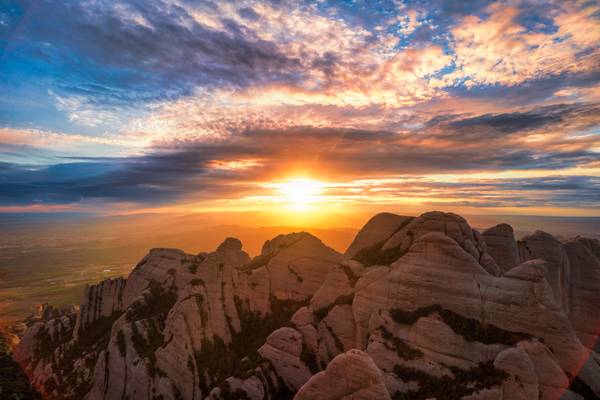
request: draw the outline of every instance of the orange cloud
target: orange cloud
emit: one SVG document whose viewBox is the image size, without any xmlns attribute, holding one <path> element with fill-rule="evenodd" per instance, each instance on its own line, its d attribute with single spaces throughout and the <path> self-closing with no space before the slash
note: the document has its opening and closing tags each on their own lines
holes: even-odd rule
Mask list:
<svg viewBox="0 0 600 400">
<path fill-rule="evenodd" d="M 456 27 L 452 30 L 454 55 L 457 71 L 445 77 L 444 82 L 448 84 L 464 81 L 467 86 L 499 84 L 509 86 L 516 85 L 526 81 L 566 73 L 583 72 L 597 69 L 600 62 L 600 54 L 597 45 L 600 40 L 600 23 L 596 15 L 600 9 L 598 5 L 580 6 L 567 1 L 552 17 L 554 23 L 559 29 L 555 32 L 549 33 L 529 31 L 517 21 L 520 9 L 497 3 L 492 4 L 488 9 L 489 15 L 488 19 L 469 15 Z"/>
</svg>

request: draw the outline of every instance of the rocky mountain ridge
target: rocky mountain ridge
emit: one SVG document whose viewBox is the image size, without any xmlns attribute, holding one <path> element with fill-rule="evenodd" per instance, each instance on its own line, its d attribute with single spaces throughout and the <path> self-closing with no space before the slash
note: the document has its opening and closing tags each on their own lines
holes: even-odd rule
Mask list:
<svg viewBox="0 0 600 400">
<path fill-rule="evenodd" d="M 600 398 L 600 357 L 597 339 L 600 329 L 600 243 L 579 237 L 563 243 L 541 231 L 516 242 L 512 228 L 504 223 L 478 233 L 459 215 L 432 211 L 416 218 L 385 213 L 374 216 L 361 230 L 344 254 L 338 253 L 307 232 L 281 235 L 265 243 L 260 255 L 250 260 L 238 239 L 226 239 L 214 252 L 191 255 L 175 249 L 153 249 L 132 271 L 127 279 L 107 280 L 87 288 L 79 308 L 58 310 L 47 306 L 31 319 L 14 355 L 41 394 L 48 399 L 353 399 L 575 399 Z"/>
</svg>

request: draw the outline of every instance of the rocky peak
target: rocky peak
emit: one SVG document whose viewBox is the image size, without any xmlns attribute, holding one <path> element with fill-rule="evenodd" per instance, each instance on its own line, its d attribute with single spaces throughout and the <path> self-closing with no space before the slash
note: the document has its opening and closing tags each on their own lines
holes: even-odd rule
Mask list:
<svg viewBox="0 0 600 400">
<path fill-rule="evenodd" d="M 242 250 L 242 244 L 240 240 L 236 238 L 230 238 L 225 238 L 224 242 L 219 245 L 216 251 L 219 252 L 228 252 L 226 251 L 238 252 Z"/>
<path fill-rule="evenodd" d="M 401 216 L 390 213 L 380 213 L 371 218 L 361 229 L 345 253 L 346 257 L 351 258 L 362 249 L 387 239 L 407 223 L 411 221 L 414 217 Z"/>
<path fill-rule="evenodd" d="M 415 218 L 382 213 L 370 219 L 343 256 L 307 232 L 282 235 L 266 242 L 260 255 L 251 260 L 238 239 L 228 238 L 212 253 L 188 254 L 178 249 L 152 249 L 125 279 L 112 279 L 88 287 L 77 312 L 56 311 L 48 306 L 40 307 L 15 351 L 15 356 L 44 397 L 50 400 L 108 400 L 128 398 L 201 400 L 205 399 L 384 399 L 391 398 L 508 399 L 597 399 L 600 394 L 600 360 L 592 349 L 599 333 L 597 304 L 600 299 L 600 266 L 597 241 L 577 237 L 562 244 L 547 234 L 536 233 L 518 243 L 526 262 L 516 257 L 511 226 L 501 224 L 480 234 L 461 217 L 450 213 L 431 212 Z M 551 284 L 552 274 L 557 268 L 563 274 L 558 288 Z M 568 298 L 566 311 L 556 297 L 557 290 Z"/>
<path fill-rule="evenodd" d="M 399 217 L 394 220 L 400 223 L 390 234 L 384 236 L 384 230 L 379 231 L 378 235 L 384 237 L 382 240 L 356 251 L 353 258 L 368 266 L 373 265 L 388 265 L 397 260 L 404 255 L 418 238 L 430 232 L 438 232 L 452 239 L 477 261 L 487 272 L 495 276 L 501 275 L 501 271 L 494 260 L 486 251 L 486 245 L 480 233 L 470 227 L 465 219 L 455 214 L 435 211 L 422 214 L 418 218 Z M 373 223 L 362 235 L 360 231 L 357 237 L 365 236 L 374 237 L 373 231 L 376 226 L 383 225 L 388 229 L 391 225 L 392 218 L 386 214 L 377 224 Z M 382 219 L 389 222 L 385 225 L 381 223 Z M 353 244 L 353 253 L 358 246 Z"/>
<path fill-rule="evenodd" d="M 311 240 L 320 240 L 307 232 L 295 232 L 290 234 L 281 234 L 277 236 L 273 239 L 266 241 L 263 246 L 261 251 L 261 255 L 266 256 L 274 255 L 280 251 L 304 239 Z"/>
<path fill-rule="evenodd" d="M 526 261 L 540 258 L 546 260 L 547 264 L 546 273 L 546 279 L 551 287 L 556 301 L 564 311 L 568 312 L 569 308 L 569 282 L 570 270 L 569 261 L 564 249 L 560 241 L 550 234 L 539 230 L 534 233 L 523 237 L 518 243 L 519 252 L 521 261 Z"/>
<path fill-rule="evenodd" d="M 487 247 L 487 251 L 496 262 L 501 269 L 505 272 L 518 265 L 520 262 L 519 250 L 514 235 L 513 229 L 509 224 L 502 223 L 483 231 L 482 235 Z"/>
</svg>

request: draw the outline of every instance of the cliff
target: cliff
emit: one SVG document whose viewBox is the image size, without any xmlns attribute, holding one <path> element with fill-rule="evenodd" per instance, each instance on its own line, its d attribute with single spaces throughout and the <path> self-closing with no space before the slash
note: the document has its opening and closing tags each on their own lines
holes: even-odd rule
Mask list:
<svg viewBox="0 0 600 400">
<path fill-rule="evenodd" d="M 87 288 L 79 308 L 40 312 L 30 320 L 14 356 L 46 399 L 329 399 L 558 399 L 592 399 L 600 397 L 600 359 L 597 342 L 600 326 L 600 245 L 595 239 L 575 238 L 563 243 L 542 231 L 516 241 L 511 227 L 503 224 L 479 233 L 458 215 L 433 211 L 414 218 L 383 213 L 371 218 L 342 256 L 317 238 L 305 232 L 281 235 L 265 243 L 260 255 L 250 260 L 238 239 L 228 238 L 213 252 L 192 255 L 176 249 L 152 249 L 125 279 L 108 280 Z"/>
</svg>

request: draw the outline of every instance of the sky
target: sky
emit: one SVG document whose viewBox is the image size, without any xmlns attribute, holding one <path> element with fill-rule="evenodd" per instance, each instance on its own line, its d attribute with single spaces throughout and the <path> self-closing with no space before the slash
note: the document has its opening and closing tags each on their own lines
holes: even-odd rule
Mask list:
<svg viewBox="0 0 600 400">
<path fill-rule="evenodd" d="M 0 1 L 0 212 L 64 212 L 129 213 L 153 211 L 213 211 L 276 210 L 293 213 L 365 210 L 447 210 L 467 213 L 600 216 L 600 5 L 594 1 L 316 1 L 235 1 L 143 0 L 21 1 Z"/>
</svg>

